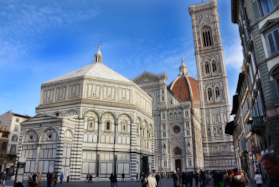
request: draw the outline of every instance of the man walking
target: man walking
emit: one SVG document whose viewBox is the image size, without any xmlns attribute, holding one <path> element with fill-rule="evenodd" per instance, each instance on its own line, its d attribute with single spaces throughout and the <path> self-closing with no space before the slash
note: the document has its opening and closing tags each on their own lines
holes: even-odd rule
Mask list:
<svg viewBox="0 0 279 187">
<path fill-rule="evenodd" d="M 180 178 L 179 174 L 177 174 L 176 170 L 174 170 L 172 175 L 174 186 L 175 187 L 179 187 L 180 185 Z"/>
<path fill-rule="evenodd" d="M 196 172 L 194 176 L 195 180 L 195 183 L 196 187 L 198 187 L 199 176 L 200 175 Z M 214 187 L 215 187 L 215 186 L 214 185 Z"/>
<path fill-rule="evenodd" d="M 262 164 L 262 166 L 267 174 L 268 174 L 270 178 L 269 183 L 269 187 L 279 187 L 279 158 L 277 154 L 273 152 L 271 152 L 263 155 L 260 161 Z"/>
<path fill-rule="evenodd" d="M 64 177 L 63 172 L 61 172 L 60 177 L 60 183 L 61 185 Z"/>
<path fill-rule="evenodd" d="M 147 178 L 147 187 L 156 187 L 157 186 L 157 182 L 155 178 L 151 176 L 153 175 L 149 172 L 149 176 Z"/>
<path fill-rule="evenodd" d="M 123 173 L 122 173 L 122 178 L 124 183 L 125 174 Z"/>
<path fill-rule="evenodd" d="M 159 185 L 160 177 L 161 176 L 157 173 L 155 177 L 157 183 L 157 187 Z"/>
<path fill-rule="evenodd" d="M 231 187 L 245 187 L 244 179 L 244 175 L 240 173 L 239 173 L 237 168 L 236 168 L 234 169 L 233 170 L 234 174 L 231 181 Z"/>
<path fill-rule="evenodd" d="M 5 183 L 7 179 L 7 175 L 5 170 L 4 172 L 1 176 L 1 181 L 2 187 L 5 187 Z"/>
</svg>

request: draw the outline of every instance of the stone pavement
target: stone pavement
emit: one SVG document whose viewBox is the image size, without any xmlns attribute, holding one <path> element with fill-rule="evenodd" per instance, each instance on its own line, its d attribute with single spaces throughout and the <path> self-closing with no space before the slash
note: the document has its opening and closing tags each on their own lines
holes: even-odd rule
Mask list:
<svg viewBox="0 0 279 187">
<path fill-rule="evenodd" d="M 91 183 L 83 182 L 68 182 L 70 183 L 65 182 L 61 185 L 62 184 L 57 184 L 56 187 L 75 187 L 79 186 L 86 187 L 110 187 L 110 183 L 109 181 L 105 181 L 103 182 L 95 182 Z M 121 181 L 117 183 L 119 187 L 141 187 L 141 182 L 129 181 L 122 182 Z M 173 185 L 173 183 L 172 178 L 162 178 L 158 186 L 159 187 L 172 187 Z M 5 187 L 12 187 L 13 185 L 13 181 L 7 181 Z M 44 187 L 48 186 L 47 185 L 46 182 L 43 182 L 41 186 Z M 212 181 L 209 185 L 206 185 L 206 187 L 213 187 Z M 252 187 L 256 187 L 256 185 L 254 181 L 251 184 Z M 27 187 L 28 186 L 26 181 L 24 181 L 24 183 L 25 187 Z M 264 184 L 263 187 L 267 187 L 267 184 Z M 193 180 L 193 187 L 195 187 L 194 182 Z"/>
</svg>

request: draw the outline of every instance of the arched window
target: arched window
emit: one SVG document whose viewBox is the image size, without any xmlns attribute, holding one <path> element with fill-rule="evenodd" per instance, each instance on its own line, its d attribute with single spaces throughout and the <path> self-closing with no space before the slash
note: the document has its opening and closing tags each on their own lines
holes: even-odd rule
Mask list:
<svg viewBox="0 0 279 187">
<path fill-rule="evenodd" d="M 109 121 L 107 121 L 106 124 L 106 130 L 110 130 L 111 126 L 111 122 Z"/>
<path fill-rule="evenodd" d="M 209 75 L 210 73 L 209 64 L 207 62 L 205 65 L 205 71 L 206 75 Z"/>
<path fill-rule="evenodd" d="M 89 118 L 88 121 L 88 130 L 94 130 L 94 122 L 95 122 L 94 118 Z"/>
<path fill-rule="evenodd" d="M 180 148 L 176 147 L 174 150 L 175 155 L 181 155 L 182 154 L 182 150 Z"/>
<path fill-rule="evenodd" d="M 204 47 L 208 47 L 213 45 L 212 44 L 211 31 L 209 27 L 206 27 L 202 29 L 202 33 L 203 43 Z"/>
<path fill-rule="evenodd" d="M 212 71 L 213 73 L 217 73 L 217 66 L 215 61 L 213 61 L 212 64 Z"/>
<path fill-rule="evenodd" d="M 122 128 L 122 132 L 126 132 L 127 130 L 127 123 L 124 121 L 121 122 Z"/>
<path fill-rule="evenodd" d="M 212 89 L 210 88 L 208 88 L 208 100 L 211 101 L 212 101 Z"/>
<path fill-rule="evenodd" d="M 217 101 L 220 101 L 221 100 L 219 87 L 216 87 L 215 90 L 215 96 Z"/>
</svg>

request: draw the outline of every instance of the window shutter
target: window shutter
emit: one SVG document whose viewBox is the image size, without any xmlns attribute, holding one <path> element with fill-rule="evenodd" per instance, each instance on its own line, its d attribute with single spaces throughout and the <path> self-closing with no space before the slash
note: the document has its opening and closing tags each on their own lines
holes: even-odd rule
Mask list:
<svg viewBox="0 0 279 187">
<path fill-rule="evenodd" d="M 279 0 L 272 0 L 272 3 L 274 8 L 279 4 Z"/>
<path fill-rule="evenodd" d="M 267 36 L 268 44 L 269 42 L 270 51 L 271 55 L 275 53 L 276 49 L 275 48 L 275 44 L 273 40 L 272 33 L 269 33 Z"/>
<path fill-rule="evenodd" d="M 274 35 L 275 43 L 277 47 L 277 51 L 279 51 L 279 29 L 276 29 L 273 33 Z"/>
<path fill-rule="evenodd" d="M 272 80 L 271 82 L 270 80 L 270 86 L 271 92 L 273 103 L 276 107 L 277 106 L 279 105 L 279 102 L 278 89 L 276 80 Z"/>
<path fill-rule="evenodd" d="M 255 17 L 256 20 L 260 18 L 261 16 L 261 14 L 259 6 L 257 0 L 254 1 L 256 2 L 253 2 L 253 6 Z"/>
</svg>

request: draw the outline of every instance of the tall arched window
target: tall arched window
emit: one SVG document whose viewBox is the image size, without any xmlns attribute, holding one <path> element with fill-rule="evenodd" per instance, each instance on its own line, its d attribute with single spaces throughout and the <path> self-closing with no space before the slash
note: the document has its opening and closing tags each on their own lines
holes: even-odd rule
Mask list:
<svg viewBox="0 0 279 187">
<path fill-rule="evenodd" d="M 210 73 L 209 64 L 207 62 L 205 65 L 205 71 L 206 75 L 209 75 Z"/>
<path fill-rule="evenodd" d="M 111 122 L 110 121 L 106 121 L 106 130 L 110 130 L 111 126 Z"/>
<path fill-rule="evenodd" d="M 212 89 L 210 88 L 208 88 L 208 100 L 211 101 L 212 101 Z"/>
<path fill-rule="evenodd" d="M 215 90 L 215 96 L 217 101 L 220 101 L 221 100 L 219 87 L 216 87 Z"/>
<path fill-rule="evenodd" d="M 6 150 L 7 146 L 7 142 L 3 142 L 2 145 L 1 150 Z"/>
<path fill-rule="evenodd" d="M 94 120 L 95 122 L 94 118 L 89 118 L 88 121 L 88 130 L 94 130 Z"/>
<path fill-rule="evenodd" d="M 212 64 L 212 71 L 213 73 L 217 73 L 217 66 L 215 61 L 213 61 Z"/>
<path fill-rule="evenodd" d="M 212 46 L 211 30 L 209 27 L 205 27 L 202 29 L 202 33 L 203 43 L 204 47 Z"/>
</svg>

